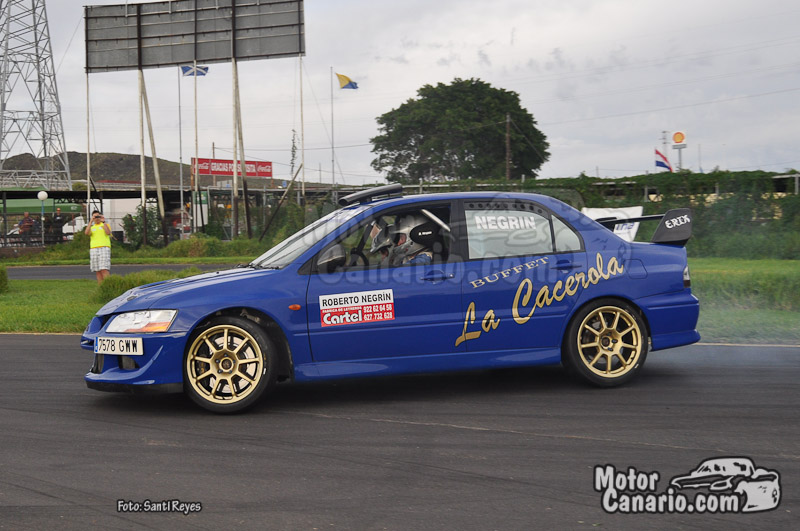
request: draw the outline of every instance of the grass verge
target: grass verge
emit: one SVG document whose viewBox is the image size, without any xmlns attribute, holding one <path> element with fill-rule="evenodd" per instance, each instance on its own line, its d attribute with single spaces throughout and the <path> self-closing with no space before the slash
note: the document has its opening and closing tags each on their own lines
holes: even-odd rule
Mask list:
<svg viewBox="0 0 800 531">
<path fill-rule="evenodd" d="M 10 290 L 0 294 L 0 332 L 79 333 L 83 331 L 91 319 L 106 302 L 120 295 L 132 287 L 144 284 L 202 273 L 198 268 L 189 268 L 179 272 L 160 270 L 152 270 L 130 274 L 125 276 L 112 275 L 98 287 L 95 280 L 15 280 L 9 283 Z"/>
<path fill-rule="evenodd" d="M 117 265 L 134 264 L 155 265 L 170 264 L 203 265 L 250 263 L 256 256 L 204 257 L 206 258 L 194 257 L 156 257 L 152 258 L 132 257 L 120 257 L 114 256 L 112 250 L 112 266 Z M 7 261 L 2 265 L 7 268 L 18 267 L 47 266 L 70 265 L 83 265 L 88 267 L 88 257 L 79 259 L 58 259 L 42 260 L 27 262 L 17 261 L 13 262 Z"/>
<path fill-rule="evenodd" d="M 0 295 L 0 332 L 78 333 L 82 332 L 102 304 L 89 300 L 97 286 L 96 280 L 14 280 L 9 282 L 9 291 Z"/>
<path fill-rule="evenodd" d="M 742 342 L 758 344 L 800 344 L 800 262 L 783 260 L 690 259 L 693 290 L 702 303 L 698 328 L 704 342 Z M 94 280 L 9 280 L 9 291 L 0 295 L 0 332 L 57 332 L 80 333 L 105 300 L 109 300 L 135 285 L 196 273 L 195 268 L 179 273 L 164 271 L 148 271 L 145 277 L 138 273 L 121 277 L 114 275 L 99 289 Z"/>
<path fill-rule="evenodd" d="M 701 301 L 720 308 L 746 310 L 752 309 L 800 311 L 800 261 L 790 260 L 747 260 L 710 258 L 712 259 L 689 259 L 693 292 Z"/>
<path fill-rule="evenodd" d="M 134 251 L 127 245 L 112 240 L 112 262 L 117 264 L 156 263 L 184 263 L 193 264 L 250 262 L 269 248 L 272 240 L 268 239 L 261 242 L 256 238 L 251 239 L 241 238 L 231 241 L 223 241 L 204 235 L 194 235 L 189 239 L 176 241 L 164 248 L 142 247 Z M 9 265 L 72 265 L 89 263 L 89 237 L 82 233 L 78 233 L 74 240 L 42 249 L 35 253 L 14 255 L 0 257 L 0 264 Z M 14 252 L 13 247 L 3 251 Z"/>
<path fill-rule="evenodd" d="M 703 342 L 764 344 L 800 345 L 800 312 L 780 310 L 740 309 L 723 308 L 701 304 L 700 316 L 697 328 L 701 335 Z"/>
</svg>

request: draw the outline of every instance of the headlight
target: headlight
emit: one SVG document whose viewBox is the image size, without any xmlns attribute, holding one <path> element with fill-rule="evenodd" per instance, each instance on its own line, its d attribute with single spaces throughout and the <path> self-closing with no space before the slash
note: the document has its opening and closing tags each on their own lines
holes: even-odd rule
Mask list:
<svg viewBox="0 0 800 531">
<path fill-rule="evenodd" d="M 111 320 L 106 329 L 107 333 L 145 333 L 164 332 L 168 330 L 178 310 L 148 310 L 144 311 L 129 312 L 117 315 Z"/>
</svg>

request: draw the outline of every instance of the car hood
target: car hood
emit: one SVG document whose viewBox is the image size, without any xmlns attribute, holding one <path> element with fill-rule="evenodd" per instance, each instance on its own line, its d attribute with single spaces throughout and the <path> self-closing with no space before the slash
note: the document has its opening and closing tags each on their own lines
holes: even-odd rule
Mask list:
<svg viewBox="0 0 800 531">
<path fill-rule="evenodd" d="M 226 284 L 252 278 L 263 278 L 277 274 L 280 270 L 269 270 L 246 267 L 201 274 L 181 279 L 176 279 L 139 286 L 131 289 L 106 304 L 98 311 L 96 315 L 104 315 L 126 311 L 146 310 L 152 308 L 166 308 L 165 304 L 174 306 L 174 299 L 184 297 L 191 292 L 213 289 L 216 293 L 224 293 Z"/>
</svg>

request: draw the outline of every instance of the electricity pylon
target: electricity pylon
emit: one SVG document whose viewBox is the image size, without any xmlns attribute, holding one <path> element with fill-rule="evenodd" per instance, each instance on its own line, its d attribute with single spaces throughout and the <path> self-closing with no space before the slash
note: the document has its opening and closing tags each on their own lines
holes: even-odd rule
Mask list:
<svg viewBox="0 0 800 531">
<path fill-rule="evenodd" d="M 2 55 L 0 62 L 0 187 L 44 187 L 48 189 L 71 189 L 71 180 L 65 142 L 45 5 L 45 0 L 0 0 L 0 48 Z M 8 169 L 3 167 L 10 156 L 30 153 L 32 160 L 25 163 L 26 169 Z"/>
</svg>

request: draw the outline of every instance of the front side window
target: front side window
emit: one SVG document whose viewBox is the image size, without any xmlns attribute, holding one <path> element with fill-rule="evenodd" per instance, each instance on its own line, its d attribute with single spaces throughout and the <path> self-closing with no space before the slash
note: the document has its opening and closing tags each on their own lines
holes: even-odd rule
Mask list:
<svg viewBox="0 0 800 531">
<path fill-rule="evenodd" d="M 465 213 L 468 243 L 468 259 L 485 259 L 502 257 L 521 256 L 552 253 L 553 249 L 550 216 L 545 210 L 528 203 L 474 203 L 466 205 Z"/>
<path fill-rule="evenodd" d="M 343 264 L 337 264 L 331 271 L 346 269 L 395 267 L 439 263 L 447 261 L 452 240 L 450 232 L 450 207 L 420 207 L 382 213 L 368 220 L 330 246 L 329 250 L 339 245 L 344 255 Z M 319 255 L 326 256 L 327 249 Z M 320 268 L 321 272 L 325 272 L 324 268 Z"/>
<path fill-rule="evenodd" d="M 275 246 L 254 260 L 251 264 L 258 267 L 271 268 L 281 268 L 286 266 L 319 241 L 362 211 L 365 207 L 352 208 L 337 210 L 309 225 Z"/>
</svg>

